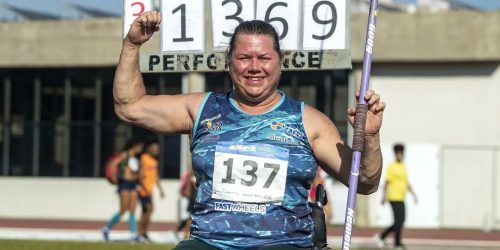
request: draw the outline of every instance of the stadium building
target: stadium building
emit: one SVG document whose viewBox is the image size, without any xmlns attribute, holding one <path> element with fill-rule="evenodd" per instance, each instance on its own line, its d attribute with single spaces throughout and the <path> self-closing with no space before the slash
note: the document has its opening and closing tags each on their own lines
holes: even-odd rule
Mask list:
<svg viewBox="0 0 500 250">
<path fill-rule="evenodd" d="M 140 128 L 126 125 L 119 121 L 113 111 L 112 84 L 122 42 L 122 20 L 118 17 L 65 20 L 18 11 L 26 20 L 18 22 L 0 22 L 1 51 L 0 66 L 0 189 L 17 191 L 9 193 L 2 192 L 0 198 L 6 205 L 0 207 L 0 218 L 27 218 L 105 220 L 115 208 L 116 200 L 112 200 L 114 189 L 103 180 L 103 167 L 108 155 L 122 147 L 126 139 L 134 136 L 145 137 L 158 136 L 161 143 L 161 172 L 169 201 L 158 201 L 158 211 L 171 211 L 157 214 L 158 221 L 176 221 L 178 210 L 176 202 L 180 169 L 185 168 L 188 161 L 185 156 L 187 141 L 179 136 L 159 136 Z M 495 107 L 500 96 L 500 35 L 500 12 L 459 11 L 406 13 L 392 10 L 397 7 L 387 5 L 386 11 L 381 11 L 378 21 L 371 84 L 388 104 L 381 135 L 386 166 L 392 156 L 391 145 L 400 141 L 407 145 L 407 162 L 412 183 L 420 197 L 420 203 L 409 207 L 407 227 L 440 228 L 500 229 L 500 116 Z M 351 132 L 346 120 L 346 108 L 354 103 L 353 93 L 360 82 L 367 13 L 353 13 L 350 21 L 352 69 L 329 71 L 296 71 L 283 73 L 281 87 L 288 95 L 305 101 L 330 116 L 349 143 Z M 161 74 L 143 74 L 149 94 L 176 94 L 186 91 L 227 91 L 232 87 L 226 72 L 219 73 Z M 384 226 L 391 220 L 387 210 L 379 205 L 380 191 L 371 197 L 359 197 L 357 221 L 358 226 Z M 345 205 L 346 187 L 333 183 L 334 224 L 342 224 Z M 40 209 L 33 202 L 47 208 L 54 193 L 69 205 L 50 209 Z M 156 38 L 141 48 L 141 53 L 157 53 L 160 39 Z M 88 16 L 99 16 L 91 10 L 82 9 Z M 36 199 L 31 198 L 35 189 Z M 93 194 L 81 197 L 81 193 Z"/>
</svg>

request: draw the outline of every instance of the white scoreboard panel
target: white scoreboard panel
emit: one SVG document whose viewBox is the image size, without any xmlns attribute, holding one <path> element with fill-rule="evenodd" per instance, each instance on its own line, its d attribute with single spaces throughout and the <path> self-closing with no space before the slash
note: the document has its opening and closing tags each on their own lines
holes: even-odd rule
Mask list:
<svg viewBox="0 0 500 250">
<path fill-rule="evenodd" d="M 162 21 L 160 33 L 161 43 L 158 54 L 141 55 L 140 61 L 141 71 L 145 73 L 152 72 L 210 72 L 227 70 L 224 53 L 236 26 L 243 21 L 256 19 L 266 21 L 275 27 L 279 34 L 281 47 L 284 53 L 282 70 L 315 70 L 351 68 L 349 23 L 350 13 L 349 0 L 159 0 L 160 5 L 159 9 L 162 13 Z M 135 17 L 144 11 L 151 10 L 151 0 L 124 0 L 124 31 L 125 33 Z"/>
<path fill-rule="evenodd" d="M 128 32 L 129 29 L 134 20 L 144 12 L 152 10 L 152 1 L 150 0 L 124 0 L 123 5 L 124 9 L 123 24 L 123 37 L 125 37 Z"/>
</svg>

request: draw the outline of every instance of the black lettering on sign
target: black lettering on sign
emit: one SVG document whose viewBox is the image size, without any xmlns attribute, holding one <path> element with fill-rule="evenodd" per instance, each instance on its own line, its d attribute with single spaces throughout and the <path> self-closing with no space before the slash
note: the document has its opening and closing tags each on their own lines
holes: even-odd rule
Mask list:
<svg viewBox="0 0 500 250">
<path fill-rule="evenodd" d="M 185 72 L 189 71 L 194 72 L 202 72 L 221 71 L 228 70 L 230 65 L 223 52 L 213 52 L 209 53 L 188 53 L 179 54 L 175 53 L 154 55 L 141 56 L 141 69 L 144 72 Z M 301 70 L 305 69 L 309 70 L 328 69 L 336 68 L 331 65 L 334 57 L 338 57 L 338 53 L 332 51 L 312 50 L 308 51 L 304 50 L 295 50 L 291 51 L 284 51 L 280 67 L 284 70 Z"/>
<path fill-rule="evenodd" d="M 216 55 L 212 53 L 213 54 L 210 54 L 207 58 L 207 67 L 212 70 L 216 70 L 217 69 L 216 62 Z"/>
<path fill-rule="evenodd" d="M 304 53 L 300 52 L 295 52 L 293 55 L 292 63 L 294 67 L 299 68 L 303 68 L 305 66 L 305 62 L 304 61 L 298 62 L 297 63 L 297 58 L 299 55 L 302 59 L 303 58 L 305 57 Z"/>
<path fill-rule="evenodd" d="M 282 61 L 282 66 L 284 69 L 288 69 L 289 68 L 289 64 L 290 62 L 289 58 L 283 58 Z"/>
<path fill-rule="evenodd" d="M 320 68 L 320 55 L 318 51 L 309 51 L 308 54 L 308 67 L 311 68 Z"/>
<path fill-rule="evenodd" d="M 196 54 L 194 55 L 193 64 L 193 70 L 198 70 L 198 66 L 200 63 L 203 64 L 203 59 L 204 55 L 202 54 Z"/>
<path fill-rule="evenodd" d="M 160 62 L 160 57 L 156 55 L 151 55 L 149 58 L 149 71 L 153 71 L 153 69 L 154 65 L 158 65 Z"/>
<path fill-rule="evenodd" d="M 174 70 L 173 64 L 174 62 L 174 56 L 170 54 L 168 55 L 164 55 L 163 58 L 163 70 L 166 71 L 170 70 Z M 173 66 L 168 66 L 171 65 Z"/>
<path fill-rule="evenodd" d="M 190 58 L 189 60 L 189 55 L 179 54 L 181 55 L 177 55 L 177 65 L 182 64 L 184 65 L 184 69 L 186 70 L 190 70 L 189 63 L 188 65 Z"/>
</svg>

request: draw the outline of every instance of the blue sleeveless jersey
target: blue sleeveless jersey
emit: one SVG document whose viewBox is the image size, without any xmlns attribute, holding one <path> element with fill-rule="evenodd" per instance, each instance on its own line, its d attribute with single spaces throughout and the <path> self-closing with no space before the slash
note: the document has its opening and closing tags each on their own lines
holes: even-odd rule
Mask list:
<svg viewBox="0 0 500 250">
<path fill-rule="evenodd" d="M 313 224 L 310 208 L 307 203 L 308 191 L 316 173 L 317 167 L 311 147 L 308 142 L 302 122 L 303 104 L 287 97 L 281 91 L 282 97 L 278 104 L 271 110 L 263 114 L 255 115 L 246 114 L 238 108 L 230 93 L 222 94 L 209 93 L 202 104 L 194 127 L 191 147 L 193 168 L 196 176 L 198 189 L 191 228 L 192 237 L 221 249 L 257 249 L 264 246 L 286 244 L 304 248 L 311 248 Z"/>
</svg>

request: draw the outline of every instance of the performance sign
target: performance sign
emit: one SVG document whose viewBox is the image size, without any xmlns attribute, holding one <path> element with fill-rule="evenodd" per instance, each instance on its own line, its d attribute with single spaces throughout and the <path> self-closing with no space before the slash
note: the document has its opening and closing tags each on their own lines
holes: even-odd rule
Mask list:
<svg viewBox="0 0 500 250">
<path fill-rule="evenodd" d="M 228 66 L 225 59 L 225 52 L 214 52 L 212 53 L 193 53 L 189 54 L 183 53 L 172 53 L 149 55 L 141 55 L 140 60 L 140 68 L 141 72 L 146 73 L 173 72 L 207 72 L 228 71 Z M 295 51 L 285 51 L 283 57 L 281 70 L 286 71 L 301 70 L 322 70 L 347 68 L 351 67 L 350 60 L 350 52 L 342 50 L 312 50 L 308 51 L 299 50 Z"/>
</svg>

